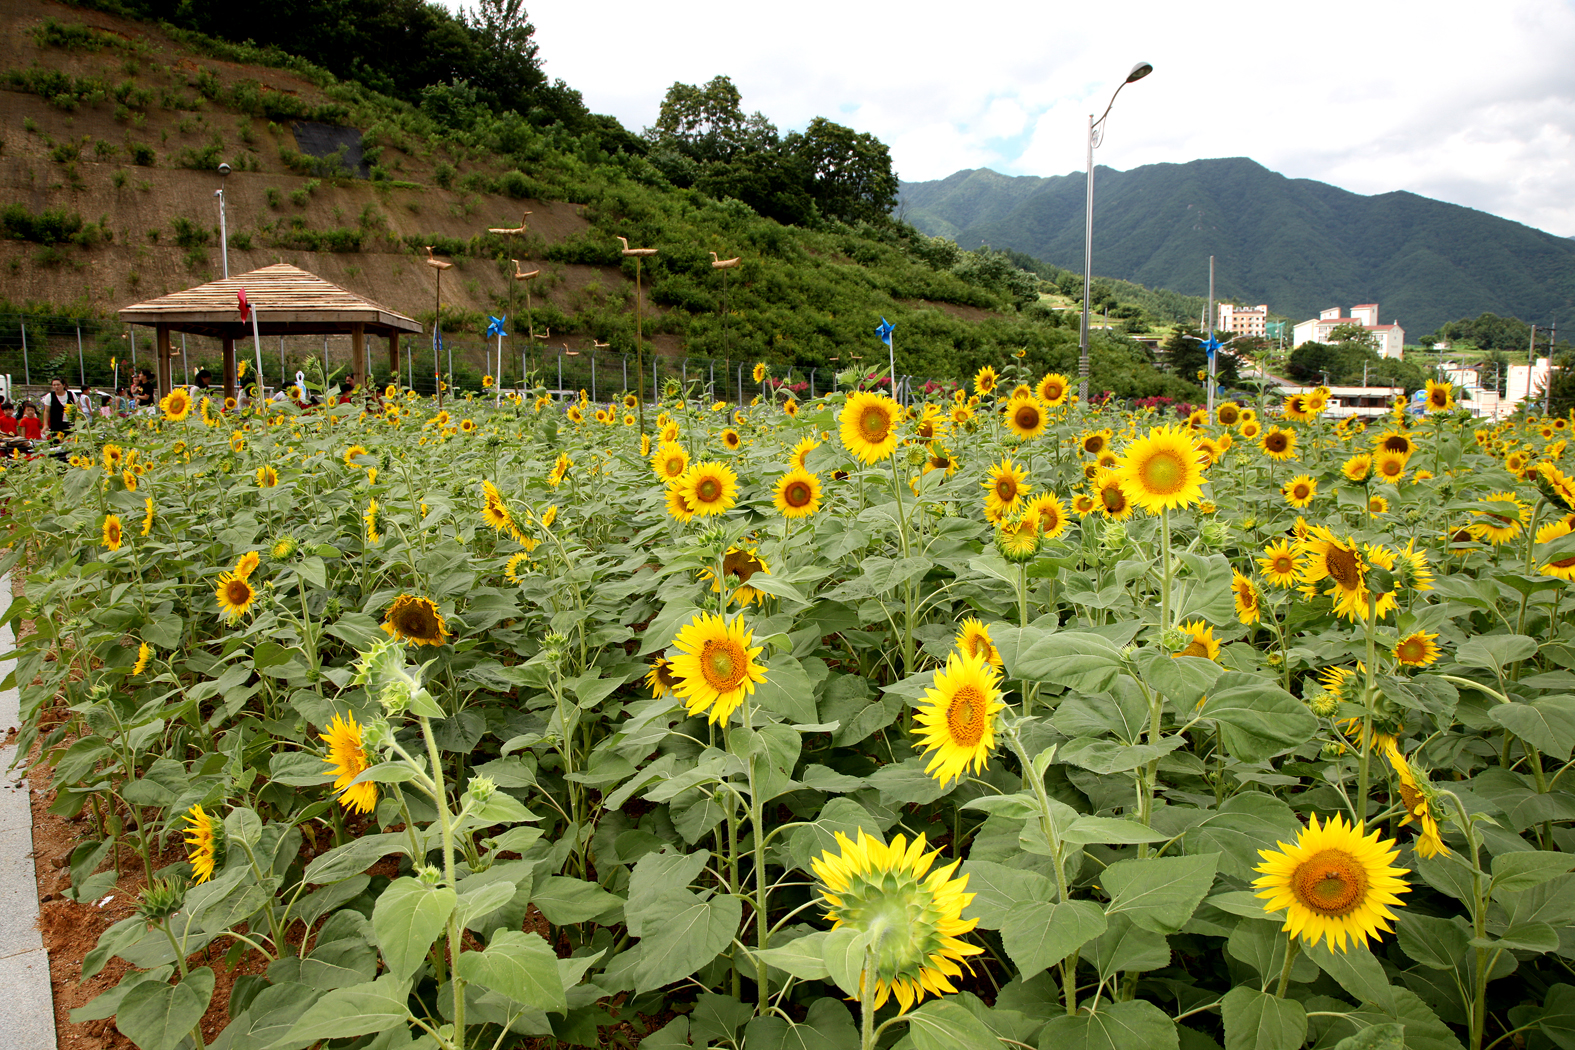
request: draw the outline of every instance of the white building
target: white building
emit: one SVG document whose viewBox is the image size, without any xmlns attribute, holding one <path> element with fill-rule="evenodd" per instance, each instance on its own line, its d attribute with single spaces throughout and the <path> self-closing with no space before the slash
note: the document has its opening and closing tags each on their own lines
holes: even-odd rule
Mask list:
<svg viewBox="0 0 1575 1050">
<path fill-rule="evenodd" d="M 1402 359 L 1405 335 L 1403 328 L 1397 324 L 1379 324 L 1379 306 L 1375 303 L 1353 305 L 1350 316 L 1341 316 L 1341 308 L 1337 306 L 1322 310 L 1319 317 L 1302 322 L 1293 327 L 1293 348 L 1308 342 L 1328 342 L 1334 329 L 1342 325 L 1358 324 L 1374 337 L 1379 355 L 1385 358 Z"/>
<path fill-rule="evenodd" d="M 1395 398 L 1405 396 L 1404 387 L 1384 386 L 1332 386 L 1324 388 L 1329 392 L 1329 401 L 1324 414 L 1335 419 L 1353 416 L 1369 419 L 1380 417 L 1390 412 Z M 1281 384 L 1280 389 L 1281 395 L 1310 394 L 1317 387 L 1288 384 Z"/>
<path fill-rule="evenodd" d="M 1502 411 L 1512 413 L 1521 403 L 1529 397 L 1538 395 L 1544 388 L 1549 379 L 1550 371 L 1550 361 L 1546 358 L 1539 358 L 1534 366 L 1523 364 L 1508 365 Z"/>
<path fill-rule="evenodd" d="M 1239 307 L 1229 303 L 1219 303 L 1218 308 L 1217 328 L 1232 333 L 1263 338 L 1266 334 L 1267 305 L 1263 304 L 1253 307 Z"/>
</svg>

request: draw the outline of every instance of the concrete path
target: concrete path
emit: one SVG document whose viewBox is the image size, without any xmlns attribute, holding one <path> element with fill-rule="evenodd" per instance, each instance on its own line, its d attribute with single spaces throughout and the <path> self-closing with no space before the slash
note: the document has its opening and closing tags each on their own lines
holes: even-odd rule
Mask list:
<svg viewBox="0 0 1575 1050">
<path fill-rule="evenodd" d="M 56 1050 L 54 1010 L 48 957 L 37 924 L 39 909 L 33 854 L 32 823 L 28 782 L 10 767 L 16 756 L 14 746 L 0 747 L 0 989 L 0 1030 L 7 1050 Z M 18 689 L 0 690 L 0 738 L 13 726 L 20 728 Z M 10 626 L 0 627 L 0 653 L 10 652 L 16 643 Z M 0 609 L 11 602 L 11 585 L 8 576 L 0 578 Z M 0 680 L 11 673 L 15 660 L 0 660 Z"/>
</svg>

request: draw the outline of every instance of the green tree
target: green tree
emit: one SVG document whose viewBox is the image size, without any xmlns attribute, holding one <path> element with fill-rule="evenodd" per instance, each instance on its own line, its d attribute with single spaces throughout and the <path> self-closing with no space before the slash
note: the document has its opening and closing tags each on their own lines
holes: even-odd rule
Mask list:
<svg viewBox="0 0 1575 1050">
<path fill-rule="evenodd" d="M 889 148 L 872 134 L 859 132 L 817 116 L 804 132 L 790 134 L 784 142 L 785 148 L 805 162 L 810 181 L 809 192 L 823 216 L 848 222 L 884 223 L 896 202 L 899 182 L 892 170 Z"/>
<path fill-rule="evenodd" d="M 656 123 L 644 133 L 655 149 L 671 149 L 701 164 L 729 161 L 742 154 L 761 152 L 775 146 L 779 139 L 776 127 L 759 112 L 746 116 L 742 109 L 742 96 L 729 77 L 720 74 L 703 86 L 675 82 L 668 90 L 661 105 Z"/>
<path fill-rule="evenodd" d="M 1207 370 L 1207 355 L 1203 345 L 1207 335 L 1193 325 L 1173 325 L 1169 335 L 1161 346 L 1167 368 L 1174 375 L 1188 382 L 1196 382 L 1198 374 Z M 1216 373 L 1219 382 L 1231 385 L 1239 383 L 1238 359 L 1233 345 L 1219 349 L 1217 354 Z"/>
</svg>

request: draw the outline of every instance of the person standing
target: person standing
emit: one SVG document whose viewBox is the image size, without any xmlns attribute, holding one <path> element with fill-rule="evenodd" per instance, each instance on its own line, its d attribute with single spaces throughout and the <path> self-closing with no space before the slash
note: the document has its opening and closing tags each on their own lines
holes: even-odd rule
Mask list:
<svg viewBox="0 0 1575 1050">
<path fill-rule="evenodd" d="M 45 424 L 52 439 L 59 439 L 71 431 L 72 427 L 67 410 L 75 402 L 64 379 L 57 376 L 51 380 L 50 391 L 44 396 Z"/>
</svg>

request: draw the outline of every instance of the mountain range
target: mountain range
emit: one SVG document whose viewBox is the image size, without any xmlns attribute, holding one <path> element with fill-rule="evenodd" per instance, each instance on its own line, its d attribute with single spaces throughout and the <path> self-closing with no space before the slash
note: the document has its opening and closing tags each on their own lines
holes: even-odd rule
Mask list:
<svg viewBox="0 0 1575 1050">
<path fill-rule="evenodd" d="M 1558 319 L 1575 324 L 1575 242 L 1487 213 L 1401 191 L 1365 197 L 1315 180 L 1287 178 L 1245 157 L 1142 166 L 1125 171 L 1096 168 L 1093 273 L 1193 295 L 1207 294 L 1209 256 L 1216 259 L 1216 295 L 1222 299 L 1269 306 L 1271 312 L 1302 321 L 1331 306 L 1378 302 L 1383 323 L 1401 323 L 1412 340 L 1449 320 L 1490 312 L 1544 325 Z M 1019 251 L 1064 268 L 1083 269 L 1085 174 L 1007 177 L 988 169 L 970 169 L 936 181 L 901 183 L 897 215 L 927 234 L 955 239 L 964 249 L 987 245 Z"/>
</svg>

